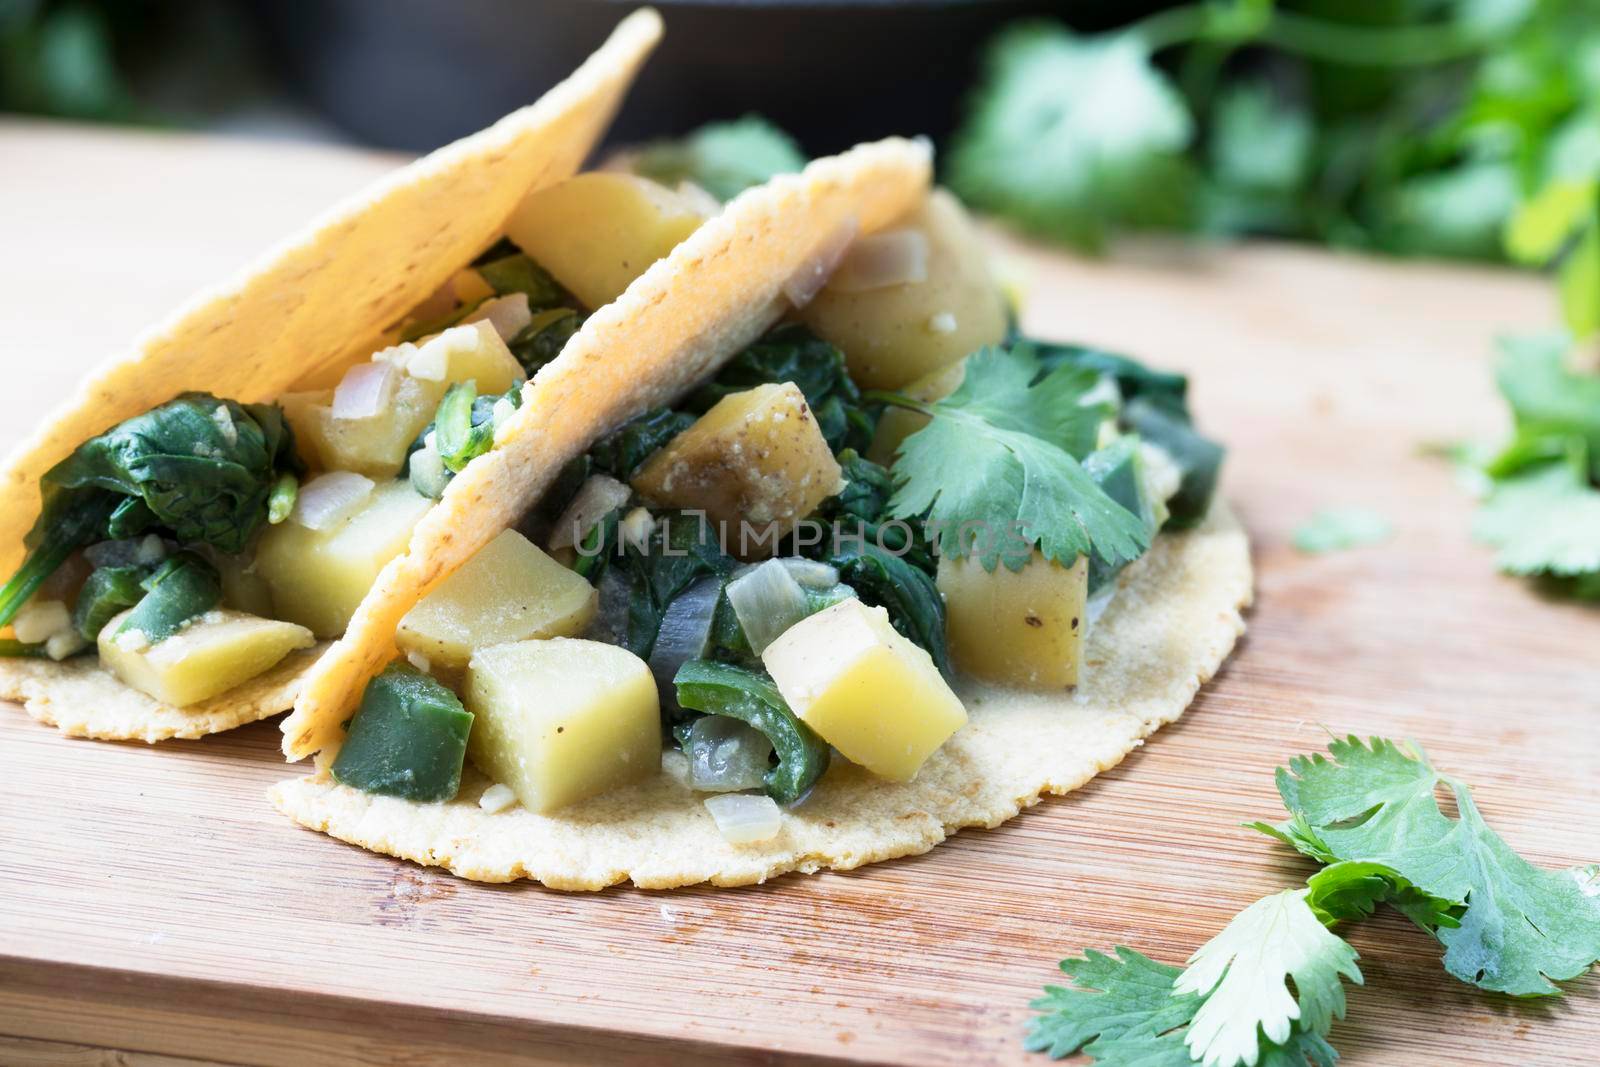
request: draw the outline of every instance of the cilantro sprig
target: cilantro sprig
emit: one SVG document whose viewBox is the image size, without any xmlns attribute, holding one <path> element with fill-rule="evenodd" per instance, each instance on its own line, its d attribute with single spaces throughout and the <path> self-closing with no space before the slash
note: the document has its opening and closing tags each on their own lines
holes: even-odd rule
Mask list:
<svg viewBox="0 0 1600 1067">
<path fill-rule="evenodd" d="M 1140 518 L 1109 497 L 1078 462 L 1093 449 L 1101 423 L 1112 414 L 1110 407 L 1091 398 L 1101 375 L 1090 369 L 1064 364 L 1047 372 L 1033 346 L 1020 344 L 1007 348 L 985 347 L 968 358 L 962 385 L 946 399 L 923 403 L 896 393 L 870 393 L 866 399 L 912 409 L 931 417 L 928 425 L 903 440 L 893 470 L 897 487 L 889 505 L 892 515 L 907 520 L 924 518 L 938 538 L 941 552 L 959 558 L 974 556 L 990 572 L 1001 563 L 1020 570 L 1036 545 L 1046 558 L 1066 563 L 1091 554 L 1112 566 L 1137 558 L 1149 547 L 1151 532 Z"/>
<path fill-rule="evenodd" d="M 1103 1067 L 1306 1067 L 1331 1067 L 1338 1057 L 1325 1038 L 1346 1007 L 1345 983 L 1363 985 L 1355 950 L 1330 927 L 1366 918 L 1382 903 L 1396 908 L 1444 944 L 1447 971 L 1478 987 L 1527 997 L 1558 994 L 1556 982 L 1582 975 L 1600 959 L 1600 865 L 1547 871 L 1522 859 L 1486 825 L 1465 784 L 1436 770 L 1422 752 L 1378 737 L 1365 744 L 1352 737 L 1332 743 L 1329 756 L 1298 757 L 1277 772 L 1277 784 L 1290 816 L 1280 825 L 1251 824 L 1325 865 L 1300 887 L 1268 895 L 1244 909 L 1180 969 L 1119 946 L 1114 957 L 1090 950 L 1059 965 L 1072 984 L 1048 987 L 1031 1006 L 1041 1013 L 1030 1021 L 1024 1045 L 1057 1058 L 1081 1052 Z M 1445 816 L 1433 793 L 1441 784 L 1453 792 L 1460 818 Z"/>
</svg>

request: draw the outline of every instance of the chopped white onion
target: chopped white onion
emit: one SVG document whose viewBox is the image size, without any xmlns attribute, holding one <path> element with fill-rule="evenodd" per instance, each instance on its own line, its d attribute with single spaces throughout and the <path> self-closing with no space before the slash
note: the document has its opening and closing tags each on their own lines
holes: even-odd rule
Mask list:
<svg viewBox="0 0 1600 1067">
<path fill-rule="evenodd" d="M 830 589 L 839 583 L 840 575 L 836 568 L 828 564 L 799 557 L 787 557 L 779 560 L 802 588 L 821 590 Z"/>
<path fill-rule="evenodd" d="M 720 833 L 729 843 L 737 845 L 761 843 L 775 838 L 782 829 L 782 811 L 771 797 L 729 793 L 706 798 L 704 805 L 713 818 Z"/>
<path fill-rule="evenodd" d="M 385 361 L 371 361 L 354 365 L 347 371 L 334 391 L 330 413 L 335 419 L 354 420 L 371 418 L 386 413 L 393 399 L 399 380 L 399 373 L 392 363 Z"/>
<path fill-rule="evenodd" d="M 804 308 L 828 282 L 855 241 L 860 226 L 853 214 L 834 230 L 784 283 L 783 292 L 794 308 Z"/>
<path fill-rule="evenodd" d="M 44 642 L 57 633 L 71 630 L 71 615 L 63 601 L 53 599 L 41 601 L 30 600 L 17 612 L 12 621 L 15 640 L 29 644 Z"/>
<path fill-rule="evenodd" d="M 663 705 L 671 709 L 677 707 L 674 679 L 683 663 L 703 656 L 708 642 L 713 618 L 721 592 L 721 580 L 715 577 L 705 577 L 694 583 L 672 601 L 663 614 L 655 642 L 647 663 L 655 678 Z"/>
<path fill-rule="evenodd" d="M 532 321 L 527 294 L 523 292 L 516 292 L 485 301 L 470 315 L 463 320 L 464 325 L 484 321 L 489 323 L 503 341 L 509 342 Z"/>
<path fill-rule="evenodd" d="M 52 660 L 61 661 L 87 648 L 89 643 L 75 630 L 69 629 L 54 633 L 45 641 L 45 652 Z"/>
<path fill-rule="evenodd" d="M 291 519 L 306 528 L 319 531 L 331 528 L 354 514 L 374 490 L 374 481 L 364 476 L 350 471 L 332 471 L 324 474 L 301 485 Z"/>
<path fill-rule="evenodd" d="M 486 789 L 479 799 L 478 803 L 481 809 L 492 814 L 505 810 L 518 802 L 517 796 L 507 785 L 496 783 Z"/>
<path fill-rule="evenodd" d="M 858 292 L 926 281 L 929 249 L 926 235 L 914 230 L 898 230 L 862 238 L 856 241 L 829 281 L 832 288 L 841 292 Z"/>
<path fill-rule="evenodd" d="M 84 557 L 91 567 L 117 567 L 137 564 L 148 565 L 160 562 L 166 556 L 166 547 L 159 536 L 152 533 L 142 538 L 106 541 L 88 546 L 84 551 Z"/>
<path fill-rule="evenodd" d="M 137 563 L 144 565 L 151 565 L 163 561 L 167 555 L 166 546 L 159 535 L 152 533 L 147 535 L 138 542 L 135 552 L 135 559 Z"/>
<path fill-rule="evenodd" d="M 740 720 L 718 715 L 706 715 L 690 724 L 684 749 L 689 765 L 688 781 L 692 789 L 705 792 L 730 792 L 762 788 L 769 768 L 774 746 L 764 734 Z"/>
<path fill-rule="evenodd" d="M 222 403 L 213 412 L 212 418 L 217 425 L 225 441 L 231 446 L 237 444 L 238 438 L 238 430 L 228 407 Z"/>
<path fill-rule="evenodd" d="M 409 663 L 419 671 L 423 673 L 430 673 L 431 669 L 431 660 L 425 655 L 414 650 L 408 650 L 406 653 L 406 658 Z"/>
<path fill-rule="evenodd" d="M 646 507 L 641 506 L 635 508 L 622 518 L 619 532 L 625 543 L 643 551 L 655 526 L 655 518 Z"/>
<path fill-rule="evenodd" d="M 807 616 L 809 606 L 804 590 L 782 562 L 774 559 L 764 562 L 730 583 L 727 588 L 728 598 L 752 651 L 758 656 L 789 628 Z"/>
<path fill-rule="evenodd" d="M 556 523 L 551 535 L 550 548 L 557 549 L 581 544 L 592 528 L 607 514 L 626 503 L 632 493 L 628 486 L 604 474 L 596 474 L 586 480 Z"/>
</svg>

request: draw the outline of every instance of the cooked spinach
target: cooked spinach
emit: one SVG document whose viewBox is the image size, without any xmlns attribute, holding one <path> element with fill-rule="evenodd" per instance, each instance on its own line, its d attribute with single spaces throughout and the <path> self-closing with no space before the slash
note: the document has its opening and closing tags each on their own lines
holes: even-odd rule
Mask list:
<svg viewBox="0 0 1600 1067">
<path fill-rule="evenodd" d="M 788 804 L 800 800 L 829 766 L 830 747 L 796 717 L 770 679 L 762 673 L 729 664 L 692 659 L 680 668 L 675 678 L 678 704 L 686 709 L 738 719 L 758 730 L 772 742 L 778 762 L 765 776 L 766 791 L 776 802 Z"/>
<path fill-rule="evenodd" d="M 148 592 L 143 583 L 152 573 L 154 567 L 134 564 L 119 566 L 101 566 L 91 573 L 79 593 L 73 612 L 73 624 L 75 629 L 85 640 L 93 642 L 108 622 L 122 611 L 138 604 Z"/>
<path fill-rule="evenodd" d="M 185 544 L 206 543 L 226 552 L 240 552 L 268 517 L 269 501 L 282 473 L 300 470 L 289 427 L 277 406 L 241 404 L 201 393 L 186 393 L 87 441 L 44 475 L 41 485 L 44 509 L 26 540 L 30 555 L 0 592 L 0 626 L 10 621 L 18 609 L 75 549 L 104 538 L 125 538 L 156 529 Z"/>
<path fill-rule="evenodd" d="M 830 556 L 826 561 L 839 570 L 841 580 L 853 588 L 864 603 L 885 608 L 891 623 L 900 633 L 927 651 L 942 673 L 949 676 L 951 672 L 946 635 L 946 619 L 944 602 L 930 573 L 871 542 L 851 546 L 847 551 Z"/>
<path fill-rule="evenodd" d="M 0 638 L 0 658 L 47 658 L 46 646 L 42 643 L 26 643 L 10 638 Z"/>
<path fill-rule="evenodd" d="M 589 451 L 593 466 L 624 482 L 629 481 L 653 454 L 696 421 L 696 415 L 661 407 L 636 417 L 600 439 Z"/>
<path fill-rule="evenodd" d="M 1081 367 L 1112 378 L 1124 403 L 1140 398 L 1189 422 L 1190 416 L 1187 404 L 1188 378 L 1182 374 L 1153 370 L 1127 357 L 1092 347 L 1019 338 L 1021 342 L 1033 347 L 1046 374 L 1063 365 Z"/>
<path fill-rule="evenodd" d="M 154 645 L 176 633 L 191 620 L 213 609 L 222 601 L 219 573 L 207 560 L 192 552 L 181 552 L 166 560 L 140 583 L 146 592 L 118 630 L 119 634 L 139 631 Z"/>
<path fill-rule="evenodd" d="M 531 321 L 508 343 L 508 347 L 530 378 L 542 368 L 555 359 L 584 323 L 584 316 L 577 311 L 567 308 L 552 308 L 536 312 Z"/>
<path fill-rule="evenodd" d="M 863 405 L 861 394 L 848 373 L 842 352 L 798 323 L 778 326 L 727 363 L 713 380 L 690 394 L 683 407 L 700 415 L 728 395 L 771 383 L 792 382 L 802 391 L 816 418 L 820 432 L 835 453 L 847 448 L 865 450 L 870 444 L 877 424 L 877 409 Z"/>
<path fill-rule="evenodd" d="M 627 574 L 631 589 L 627 631 L 622 645 L 648 661 L 668 605 L 703 576 L 725 577 L 735 568 L 734 560 L 723 551 L 713 528 L 703 516 L 679 512 L 664 513 L 642 550 L 632 545 L 624 546 L 621 556 L 612 558 L 609 565 Z M 602 543 L 611 549 L 615 540 Z"/>
<path fill-rule="evenodd" d="M 477 267 L 478 272 L 497 295 L 502 296 L 520 292 L 527 295 L 530 310 L 535 311 L 573 305 L 572 298 L 548 272 L 526 254 L 517 251 L 481 264 Z"/>
<path fill-rule="evenodd" d="M 1181 479 L 1178 491 L 1166 504 L 1170 513 L 1168 524 L 1178 529 L 1197 525 L 1206 515 L 1215 492 L 1221 465 L 1225 454 L 1222 446 L 1200 435 L 1186 419 L 1142 397 L 1125 405 L 1119 418 L 1123 426 L 1163 449 L 1171 458 L 1180 471 Z"/>
</svg>

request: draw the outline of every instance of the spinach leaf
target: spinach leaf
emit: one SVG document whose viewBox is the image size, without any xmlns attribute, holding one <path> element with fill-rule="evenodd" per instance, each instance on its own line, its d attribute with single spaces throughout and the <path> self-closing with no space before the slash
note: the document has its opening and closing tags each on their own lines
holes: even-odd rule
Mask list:
<svg viewBox="0 0 1600 1067">
<path fill-rule="evenodd" d="M 1216 489 L 1224 451 L 1221 446 L 1197 433 L 1187 420 L 1141 397 L 1123 407 L 1120 420 L 1125 428 L 1138 433 L 1142 438 L 1166 451 L 1181 472 L 1179 491 L 1166 503 L 1170 512 L 1169 525 L 1176 528 L 1193 527 L 1205 517 Z"/>
<path fill-rule="evenodd" d="M 829 557 L 827 561 L 839 570 L 841 580 L 853 588 L 864 603 L 885 608 L 895 629 L 928 652 L 942 673 L 949 677 L 951 670 L 946 635 L 945 605 L 932 576 L 904 559 L 870 542 Z"/>
<path fill-rule="evenodd" d="M 544 366 L 554 360 L 583 324 L 585 316 L 569 308 L 554 308 L 536 312 L 528 324 L 508 343 L 508 347 L 530 378 Z"/>
<path fill-rule="evenodd" d="M 222 595 L 218 571 L 196 552 L 181 552 L 165 561 L 141 583 L 146 593 L 118 630 L 118 634 L 139 631 L 154 645 L 176 633 L 191 620 L 213 609 L 221 602 Z"/>
<path fill-rule="evenodd" d="M 682 666 L 674 679 L 679 703 L 683 708 L 738 719 L 760 731 L 772 742 L 778 762 L 765 776 L 766 791 L 776 802 L 787 804 L 801 799 L 828 767 L 830 752 L 828 745 L 795 716 L 773 683 L 764 674 L 736 666 L 693 659 Z"/>
<path fill-rule="evenodd" d="M 0 658 L 45 658 L 48 654 L 44 643 L 26 643 L 10 638 L 0 638 Z"/>
<path fill-rule="evenodd" d="M 697 420 L 694 414 L 661 408 L 646 413 L 626 423 L 599 440 L 589 451 L 593 466 L 627 483 L 653 454 Z"/>
<path fill-rule="evenodd" d="M 1046 375 L 1062 365 L 1084 368 L 1113 379 L 1124 402 L 1143 399 L 1188 423 L 1190 418 L 1187 402 L 1188 378 L 1181 374 L 1153 370 L 1127 357 L 1087 346 L 1049 342 L 1020 338 L 1018 342 L 1033 346 Z"/>
<path fill-rule="evenodd" d="M 79 593 L 73 612 L 73 626 L 82 638 L 93 643 L 108 622 L 120 612 L 137 604 L 143 599 L 147 591 L 143 583 L 152 573 L 152 567 L 134 564 L 122 566 L 102 566 L 92 572 Z"/>
<path fill-rule="evenodd" d="M 770 383 L 792 382 L 801 390 L 818 421 L 818 426 L 833 452 L 848 448 L 863 451 L 870 445 L 876 427 L 877 409 L 864 406 L 861 394 L 848 373 L 842 351 L 799 324 L 780 325 L 732 359 L 713 380 L 692 393 L 683 406 L 690 411 L 702 415 L 725 396 Z"/>
<path fill-rule="evenodd" d="M 205 543 L 227 552 L 240 552 L 268 517 L 269 500 L 282 472 L 300 470 L 289 427 L 278 407 L 267 405 L 245 405 L 201 393 L 186 393 L 87 441 L 43 476 L 41 487 L 45 507 L 26 540 L 31 552 L 21 568 L 0 591 L 0 625 L 10 621 L 19 607 L 74 549 L 103 538 L 123 538 L 157 528 L 186 544 Z"/>
<path fill-rule="evenodd" d="M 847 484 L 840 493 L 823 501 L 818 510 L 817 517 L 828 520 L 855 520 L 860 523 L 878 523 L 883 519 L 894 490 L 893 478 L 888 469 L 861 456 L 854 449 L 847 449 L 836 455 Z"/>
<path fill-rule="evenodd" d="M 654 647 L 662 618 L 671 602 L 697 580 L 707 576 L 725 577 L 735 568 L 734 560 L 722 551 L 713 527 L 703 516 L 680 512 L 666 512 L 642 551 L 628 545 L 621 559 L 614 559 L 612 564 L 625 568 L 632 585 L 627 635 L 622 644 L 646 661 Z"/>
<path fill-rule="evenodd" d="M 547 271 L 525 254 L 519 251 L 481 264 L 476 269 L 496 294 L 502 296 L 520 292 L 527 295 L 530 310 L 537 311 L 571 305 L 572 299 Z"/>
</svg>

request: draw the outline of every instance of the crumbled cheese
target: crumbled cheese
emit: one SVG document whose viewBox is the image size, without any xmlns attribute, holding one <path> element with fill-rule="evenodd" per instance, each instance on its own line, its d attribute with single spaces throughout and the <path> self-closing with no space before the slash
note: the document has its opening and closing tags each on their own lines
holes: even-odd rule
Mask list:
<svg viewBox="0 0 1600 1067">
<path fill-rule="evenodd" d="M 225 405 L 220 405 L 214 410 L 212 418 L 219 428 L 225 441 L 231 446 L 238 443 L 238 430 L 229 410 Z"/>
<path fill-rule="evenodd" d="M 944 311 L 932 315 L 927 322 L 927 327 L 931 333 L 945 335 L 953 333 L 958 329 L 958 322 L 956 317 L 952 312 Z"/>
<path fill-rule="evenodd" d="M 29 644 L 48 641 L 55 633 L 71 630 L 71 616 L 64 602 L 56 599 L 42 600 L 31 599 L 16 613 L 12 623 L 16 640 Z"/>
<path fill-rule="evenodd" d="M 496 783 L 490 786 L 480 797 L 478 802 L 481 809 L 491 814 L 500 812 L 519 802 L 515 794 L 510 788 L 503 784 Z"/>
</svg>

